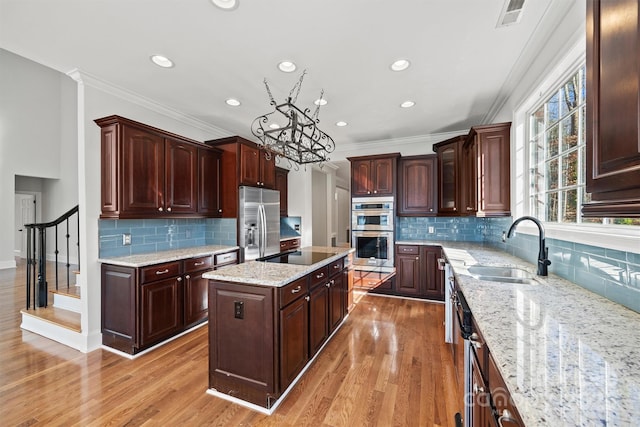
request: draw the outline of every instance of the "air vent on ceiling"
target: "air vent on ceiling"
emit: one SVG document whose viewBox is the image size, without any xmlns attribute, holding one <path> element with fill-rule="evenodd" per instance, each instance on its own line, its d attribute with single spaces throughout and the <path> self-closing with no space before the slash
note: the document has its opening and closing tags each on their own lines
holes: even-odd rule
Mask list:
<svg viewBox="0 0 640 427">
<path fill-rule="evenodd" d="M 525 0 L 506 0 L 501 14 L 498 21 L 497 28 L 503 27 L 515 24 L 520 21 L 522 11 Z"/>
</svg>

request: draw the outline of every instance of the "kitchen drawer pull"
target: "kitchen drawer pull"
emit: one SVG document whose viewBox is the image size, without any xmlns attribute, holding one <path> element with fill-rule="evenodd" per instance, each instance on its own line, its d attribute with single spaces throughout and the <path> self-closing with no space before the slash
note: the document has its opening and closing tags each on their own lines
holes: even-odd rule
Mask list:
<svg viewBox="0 0 640 427">
<path fill-rule="evenodd" d="M 181 282 L 182 280 L 181 276 L 180 278 L 179 276 L 176 280 L 178 281 L 176 282 Z"/>
<path fill-rule="evenodd" d="M 318 279 L 322 278 L 324 277 L 324 273 L 323 272 L 316 275 L 317 280 Z"/>
<path fill-rule="evenodd" d="M 502 423 L 502 421 L 504 421 L 518 425 L 519 425 L 518 421 L 514 418 L 513 417 L 511 413 L 508 409 L 504 409 L 501 416 L 498 419 L 498 423 L 500 427 L 504 427 Z"/>
<path fill-rule="evenodd" d="M 198 262 L 194 263 L 194 266 L 201 266 L 205 264 L 205 263 L 203 260 L 202 262 Z"/>
<path fill-rule="evenodd" d="M 482 348 L 483 344 L 482 342 L 478 341 L 477 341 L 479 337 L 474 331 L 469 337 L 470 342 L 477 348 Z"/>
<path fill-rule="evenodd" d="M 337 264 L 332 267 L 335 269 L 339 269 L 339 265 Z"/>
<path fill-rule="evenodd" d="M 291 290 L 291 293 L 294 294 L 300 292 L 302 288 L 299 284 L 296 288 Z"/>
<path fill-rule="evenodd" d="M 308 294 L 305 298 L 305 299 L 308 303 L 310 301 L 310 297 Z"/>
<path fill-rule="evenodd" d="M 329 282 L 324 285 L 328 288 L 332 287 L 331 286 L 331 283 Z"/>
<path fill-rule="evenodd" d="M 161 271 L 159 270 L 155 272 L 156 275 L 160 275 L 165 274 L 169 272 L 169 269 L 166 269 Z"/>
<path fill-rule="evenodd" d="M 484 388 L 480 386 L 479 387 L 477 383 L 474 383 L 473 390 L 476 395 L 480 393 L 484 393 Z"/>
<path fill-rule="evenodd" d="M 190 279 L 190 275 L 186 275 L 185 277 L 186 279 Z"/>
</svg>

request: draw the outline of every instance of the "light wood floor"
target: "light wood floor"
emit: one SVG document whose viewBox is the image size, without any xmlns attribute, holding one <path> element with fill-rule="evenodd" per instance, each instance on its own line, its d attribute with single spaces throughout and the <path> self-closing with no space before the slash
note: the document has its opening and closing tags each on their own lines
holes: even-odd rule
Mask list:
<svg viewBox="0 0 640 427">
<path fill-rule="evenodd" d="M 0 270 L 0 426 L 71 426 L 137 425 L 182 426 L 214 425 L 230 426 L 454 426 L 453 415 L 456 411 L 455 379 L 450 351 L 443 341 L 443 305 L 424 302 L 364 295 L 355 309 L 315 362 L 273 415 L 269 417 L 206 394 L 208 371 L 207 326 L 203 327 L 132 361 L 102 350 L 84 354 L 19 328 L 20 310 L 24 305 L 24 267 L 17 270 Z"/>
</svg>

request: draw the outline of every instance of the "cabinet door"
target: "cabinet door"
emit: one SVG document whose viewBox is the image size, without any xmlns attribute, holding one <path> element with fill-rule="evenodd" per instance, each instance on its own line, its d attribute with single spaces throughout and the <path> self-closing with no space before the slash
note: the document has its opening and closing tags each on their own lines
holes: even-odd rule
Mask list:
<svg viewBox="0 0 640 427">
<path fill-rule="evenodd" d="M 264 152 L 259 151 L 260 163 L 260 181 L 259 185 L 266 188 L 275 189 L 276 187 L 276 175 L 275 156 L 272 155 L 269 159 L 267 159 Z"/>
<path fill-rule="evenodd" d="M 313 289 L 310 294 L 309 309 L 309 326 L 310 330 L 309 343 L 310 347 L 309 354 L 311 358 L 319 349 L 328 337 L 329 333 L 328 328 L 329 324 L 328 317 L 329 295 L 328 288 L 323 284 Z"/>
<path fill-rule="evenodd" d="M 257 186 L 260 181 L 260 154 L 258 148 L 244 144 L 240 144 L 240 185 Z"/>
<path fill-rule="evenodd" d="M 165 159 L 164 138 L 148 132 L 131 127 L 123 126 L 122 163 L 121 177 L 122 181 L 122 201 L 121 212 L 129 214 L 143 214 L 156 213 L 160 210 L 164 210 L 165 166 Z"/>
<path fill-rule="evenodd" d="M 477 211 L 478 201 L 478 163 L 477 144 L 476 139 L 474 139 L 461 149 L 460 156 L 460 162 L 462 166 L 460 169 L 461 178 L 460 201 L 464 210 L 460 214 L 467 215 L 475 215 Z"/>
<path fill-rule="evenodd" d="M 343 300 L 344 296 L 343 281 L 343 275 L 339 273 L 334 275 L 329 282 L 329 333 L 333 332 L 343 319 L 344 313 Z"/>
<path fill-rule="evenodd" d="M 475 193 L 478 197 L 477 206 L 477 216 L 510 216 L 510 123 L 493 126 L 488 126 L 479 131 L 477 137 L 477 189 Z"/>
<path fill-rule="evenodd" d="M 598 202 L 585 205 L 582 211 L 585 216 L 603 217 L 607 216 L 626 217 L 640 217 L 640 127 L 638 119 L 640 115 L 639 90 L 640 86 L 640 68 L 638 64 L 638 52 L 640 48 L 640 9 L 636 0 L 603 1 L 591 0 L 587 2 L 586 31 L 587 35 L 586 62 L 587 110 L 586 131 L 586 188 L 593 200 Z"/>
<path fill-rule="evenodd" d="M 396 254 L 396 275 L 395 280 L 396 292 L 401 295 L 417 296 L 421 294 L 420 283 L 420 259 L 418 254 Z"/>
<path fill-rule="evenodd" d="M 275 189 L 280 192 L 280 216 L 284 217 L 288 216 L 288 170 L 280 168 L 276 168 Z"/>
<path fill-rule="evenodd" d="M 460 194 L 459 175 L 459 144 L 455 142 L 441 148 L 438 152 L 438 166 L 440 177 L 440 181 L 438 210 L 440 214 L 459 215 L 459 198 Z"/>
<path fill-rule="evenodd" d="M 401 158 L 399 165 L 399 187 L 398 216 L 435 216 L 437 212 L 437 158 L 434 154 L 429 156 L 419 156 L 408 158 Z"/>
<path fill-rule="evenodd" d="M 195 146 L 181 142 L 172 140 L 166 140 L 165 148 L 166 170 L 166 192 L 165 211 L 173 213 L 195 213 L 197 210 L 198 170 L 198 150 Z"/>
<path fill-rule="evenodd" d="M 172 335 L 182 329 L 182 279 L 174 277 L 164 280 L 141 285 L 141 309 L 140 313 L 141 321 L 141 345 L 148 345 L 159 341 Z"/>
<path fill-rule="evenodd" d="M 438 260 L 442 255 L 442 251 L 440 247 L 436 246 L 423 246 L 421 249 L 421 262 L 424 269 L 422 275 L 424 282 L 423 294 L 426 298 L 442 301 L 444 301 L 444 272 L 440 270 Z"/>
<path fill-rule="evenodd" d="M 219 193 L 220 187 L 220 162 L 221 156 L 219 152 L 202 148 L 198 150 L 199 166 L 199 178 L 198 183 L 199 187 L 198 196 L 198 212 L 210 217 L 216 217 L 221 215 L 221 210 Z"/>
<path fill-rule="evenodd" d="M 192 273 L 184 275 L 184 321 L 185 329 L 205 320 L 208 314 L 208 280 L 202 277 L 204 271 L 197 273 Z"/>
<path fill-rule="evenodd" d="M 379 159 L 372 161 L 372 174 L 371 178 L 372 182 L 372 194 L 379 196 L 389 196 L 393 195 L 394 169 L 393 164 L 394 166 L 395 159 L 390 158 L 386 159 Z"/>
<path fill-rule="evenodd" d="M 353 160 L 351 164 L 352 186 L 351 190 L 353 196 L 366 196 L 371 194 L 371 184 L 370 180 L 371 172 L 371 160 Z"/>
<path fill-rule="evenodd" d="M 295 378 L 304 367 L 309 358 L 309 333 L 309 304 L 305 298 L 301 297 L 281 310 L 280 313 L 280 390 L 284 390 Z"/>
<path fill-rule="evenodd" d="M 138 345 L 137 323 L 136 290 L 136 281 L 135 268 L 102 264 L 101 271 L 101 328 L 103 344 L 131 354 Z"/>
</svg>

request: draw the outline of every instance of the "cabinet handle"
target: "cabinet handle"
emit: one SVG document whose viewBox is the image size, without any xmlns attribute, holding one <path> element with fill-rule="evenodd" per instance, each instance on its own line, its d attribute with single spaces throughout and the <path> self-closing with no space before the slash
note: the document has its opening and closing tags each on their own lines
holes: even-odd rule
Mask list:
<svg viewBox="0 0 640 427">
<path fill-rule="evenodd" d="M 483 387 L 479 387 L 477 383 L 474 383 L 473 390 L 476 395 L 479 393 L 484 393 L 484 389 Z"/>
<path fill-rule="evenodd" d="M 335 269 L 339 269 L 339 265 L 337 264 L 332 267 Z"/>
<path fill-rule="evenodd" d="M 292 295 L 293 294 L 298 293 L 301 291 L 301 287 L 299 284 L 296 288 L 291 290 Z"/>
<path fill-rule="evenodd" d="M 371 191 L 367 191 L 367 194 L 371 194 Z"/>
<path fill-rule="evenodd" d="M 218 212 L 221 213 L 222 213 L 222 209 L 219 209 Z"/>
<path fill-rule="evenodd" d="M 419 256 L 416 256 L 415 259 L 418 260 L 419 260 Z"/>
<path fill-rule="evenodd" d="M 377 194 L 377 190 L 373 190 L 375 191 L 372 193 Z"/>
<path fill-rule="evenodd" d="M 504 409 L 501 416 L 498 419 L 498 423 L 500 427 L 503 427 L 502 421 L 504 421 L 518 425 L 519 425 L 518 421 L 514 418 L 513 417 L 511 413 L 508 409 Z"/>
<path fill-rule="evenodd" d="M 433 209 L 431 208 L 430 207 L 429 212 L 433 212 Z"/>
<path fill-rule="evenodd" d="M 198 262 L 194 263 L 194 266 L 201 266 L 205 264 L 205 263 L 203 260 L 202 262 Z"/>
<path fill-rule="evenodd" d="M 331 283 L 329 282 L 324 285 L 328 288 L 332 287 L 331 286 Z"/>
<path fill-rule="evenodd" d="M 182 280 L 181 276 L 180 278 L 179 276 L 176 280 L 178 281 L 176 282 L 181 282 Z"/>
<path fill-rule="evenodd" d="M 163 207 L 159 207 L 158 210 L 158 211 L 162 212 L 163 211 Z"/>
<path fill-rule="evenodd" d="M 445 259 L 443 258 L 438 258 L 438 270 L 439 270 L 443 271 L 445 268 Z"/>
<path fill-rule="evenodd" d="M 172 208 L 171 207 L 167 207 L 167 211 L 170 212 L 172 211 Z"/>
<path fill-rule="evenodd" d="M 324 273 L 320 273 L 316 275 L 316 278 L 319 279 L 324 277 Z"/>
<path fill-rule="evenodd" d="M 467 211 L 471 211 L 474 209 L 470 207 L 467 207 L 466 209 Z"/>
<path fill-rule="evenodd" d="M 457 211 L 457 208 L 455 207 L 454 206 L 453 211 Z"/>
<path fill-rule="evenodd" d="M 169 272 L 169 269 L 166 269 L 161 271 L 159 270 L 155 272 L 156 275 L 160 275 L 165 274 Z"/>
<path fill-rule="evenodd" d="M 185 278 L 185 279 L 189 280 L 190 279 L 190 275 L 186 275 Z"/>
<path fill-rule="evenodd" d="M 478 341 L 477 341 L 479 337 L 474 331 L 469 338 L 470 342 L 477 348 L 482 348 L 483 344 L 482 342 Z"/>
<path fill-rule="evenodd" d="M 305 300 L 308 302 L 310 301 L 310 296 L 306 295 L 308 296 L 305 296 Z"/>
</svg>

